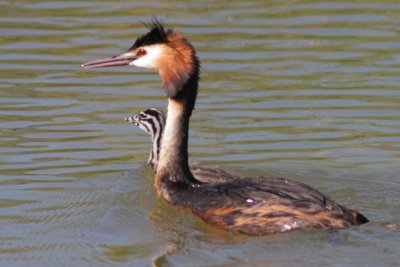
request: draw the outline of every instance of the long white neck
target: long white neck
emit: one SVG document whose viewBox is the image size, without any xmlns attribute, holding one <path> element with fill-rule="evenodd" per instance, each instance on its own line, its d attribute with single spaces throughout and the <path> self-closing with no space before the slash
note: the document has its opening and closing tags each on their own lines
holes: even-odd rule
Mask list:
<svg viewBox="0 0 400 267">
<path fill-rule="evenodd" d="M 188 134 L 190 114 L 187 114 L 186 110 L 185 100 L 180 100 L 168 99 L 168 113 L 162 140 L 159 160 L 157 168 L 157 176 L 166 175 L 168 176 L 168 180 L 172 182 L 184 182 L 189 183 L 193 182 L 193 177 L 190 172 L 188 162 Z"/>
<path fill-rule="evenodd" d="M 174 191 L 201 183 L 194 178 L 190 170 L 188 162 L 188 137 L 189 123 L 190 119 L 197 95 L 198 77 L 198 72 L 195 72 L 182 89 L 182 93 L 175 98 L 168 98 L 168 109 L 167 118 L 163 135 L 159 160 L 156 173 L 155 184 L 158 193 L 165 199 L 170 202 L 174 202 Z"/>
</svg>

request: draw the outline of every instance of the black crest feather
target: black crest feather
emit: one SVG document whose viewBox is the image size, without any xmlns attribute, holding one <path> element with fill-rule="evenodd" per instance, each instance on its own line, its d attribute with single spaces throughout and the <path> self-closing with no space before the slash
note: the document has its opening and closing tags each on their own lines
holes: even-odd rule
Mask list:
<svg viewBox="0 0 400 267">
<path fill-rule="evenodd" d="M 131 50 L 135 49 L 139 47 L 155 44 L 165 43 L 168 42 L 168 34 L 173 30 L 169 29 L 166 29 L 162 23 L 158 20 L 155 18 L 153 18 L 152 22 L 147 24 L 147 23 L 143 24 L 149 29 L 149 32 L 137 38 L 137 39 L 133 45 L 129 50 Z"/>
</svg>

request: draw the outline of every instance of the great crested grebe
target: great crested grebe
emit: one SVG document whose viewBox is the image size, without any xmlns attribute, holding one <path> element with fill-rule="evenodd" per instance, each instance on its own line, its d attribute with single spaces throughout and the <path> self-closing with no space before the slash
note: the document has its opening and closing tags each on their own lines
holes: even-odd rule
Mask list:
<svg viewBox="0 0 400 267">
<path fill-rule="evenodd" d="M 155 20 L 148 26 L 149 32 L 139 37 L 128 51 L 120 55 L 93 61 L 83 64 L 82 68 L 94 68 L 129 65 L 158 70 L 164 85 L 168 100 L 168 111 L 155 178 L 155 187 L 158 194 L 171 204 L 188 208 L 208 223 L 227 230 L 252 235 L 264 235 L 310 228 L 337 229 L 368 222 L 367 218 L 357 211 L 348 209 L 327 198 L 321 193 L 305 184 L 282 178 L 239 178 L 217 183 L 203 183 L 196 179 L 190 171 L 188 161 L 188 136 L 189 122 L 197 95 L 200 64 L 193 47 L 179 31 L 167 29 L 159 22 Z"/>
<path fill-rule="evenodd" d="M 152 140 L 152 148 L 147 163 L 155 173 L 157 168 L 162 139 L 166 118 L 166 116 L 164 112 L 155 108 L 151 108 L 140 112 L 136 115 L 125 118 L 125 120 L 137 126 L 151 136 Z M 214 183 L 221 182 L 236 178 L 240 178 L 240 176 L 232 174 L 220 168 L 202 164 L 196 161 L 189 160 L 190 171 L 197 180 L 203 183 Z"/>
</svg>

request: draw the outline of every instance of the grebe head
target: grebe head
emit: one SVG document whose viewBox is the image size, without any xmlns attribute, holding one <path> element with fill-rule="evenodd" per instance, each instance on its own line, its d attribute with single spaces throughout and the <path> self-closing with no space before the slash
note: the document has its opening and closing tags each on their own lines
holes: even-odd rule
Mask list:
<svg viewBox="0 0 400 267">
<path fill-rule="evenodd" d="M 195 51 L 192 46 L 179 31 L 166 28 L 156 19 L 153 22 L 147 25 L 149 31 L 145 34 L 137 38 L 137 39 L 128 51 L 119 55 L 91 61 L 81 65 L 82 68 L 98 68 L 120 66 L 130 65 L 150 69 L 157 69 L 163 81 L 168 98 L 176 98 L 180 93 L 184 86 L 193 75 L 198 76 L 199 66 L 199 62 L 196 56 Z"/>
<path fill-rule="evenodd" d="M 162 134 L 164 127 L 166 118 L 165 113 L 155 108 L 151 108 L 146 110 L 142 111 L 135 115 L 130 117 L 127 117 L 125 120 L 135 125 L 146 132 L 147 133 L 154 137 L 157 134 Z"/>
<path fill-rule="evenodd" d="M 159 163 L 157 167 L 155 182 L 158 192 L 163 195 L 166 199 L 169 199 L 169 192 L 165 187 L 165 182 L 178 182 L 187 185 L 199 183 L 193 176 L 190 171 L 188 163 L 188 139 L 189 121 L 192 114 L 197 96 L 200 64 L 194 48 L 182 34 L 178 31 L 166 28 L 158 20 L 154 20 L 151 24 L 147 25 L 149 32 L 139 37 L 128 51 L 120 55 L 88 62 L 82 65 L 83 68 L 95 68 L 128 65 L 154 69 L 158 70 L 160 76 L 163 82 L 168 99 L 168 114 L 163 135 L 163 140 L 160 151 Z"/>
</svg>

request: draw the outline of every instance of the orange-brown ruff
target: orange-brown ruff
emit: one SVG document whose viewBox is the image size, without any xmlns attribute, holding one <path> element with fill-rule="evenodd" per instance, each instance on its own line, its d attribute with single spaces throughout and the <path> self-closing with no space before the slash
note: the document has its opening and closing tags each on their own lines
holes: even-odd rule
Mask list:
<svg viewBox="0 0 400 267">
<path fill-rule="evenodd" d="M 189 122 L 196 99 L 198 86 L 200 65 L 194 49 L 181 33 L 170 29 L 166 29 L 156 20 L 149 27 L 149 33 L 139 37 L 129 51 L 121 55 L 86 63 L 82 67 L 88 68 L 127 65 L 132 65 L 157 69 L 164 84 L 168 99 L 168 112 L 155 179 L 155 186 L 158 194 L 171 204 L 186 207 L 199 216 L 205 221 L 217 227 L 250 235 L 264 235 L 310 228 L 337 229 L 368 222 L 367 218 L 357 211 L 346 208 L 327 198 L 319 192 L 305 184 L 282 178 L 266 178 L 262 177 L 233 179 L 226 182 L 214 182 L 202 183 L 195 179 L 191 173 L 188 164 L 188 136 Z"/>
</svg>

